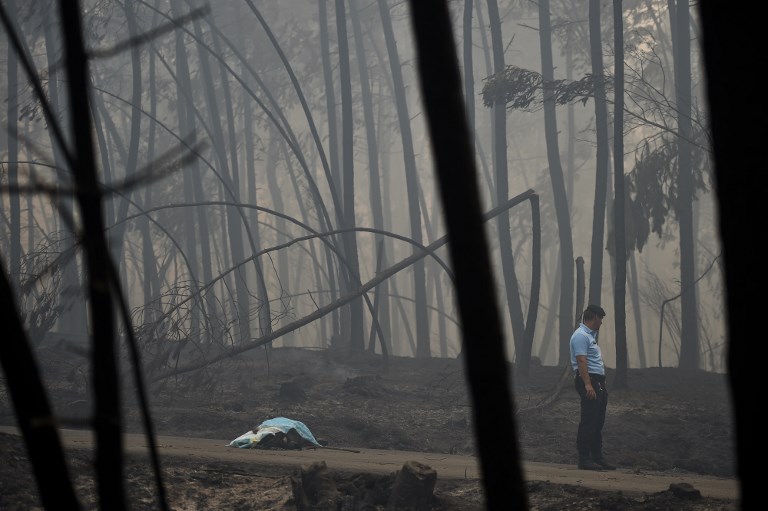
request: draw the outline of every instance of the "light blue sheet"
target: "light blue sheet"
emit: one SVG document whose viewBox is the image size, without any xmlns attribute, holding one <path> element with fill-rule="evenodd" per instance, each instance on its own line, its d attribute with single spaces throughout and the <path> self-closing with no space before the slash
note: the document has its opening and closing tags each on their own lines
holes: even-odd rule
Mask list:
<svg viewBox="0 0 768 511">
<path fill-rule="evenodd" d="M 257 431 L 262 428 L 275 428 L 286 434 L 290 429 L 294 429 L 299 433 L 301 437 L 317 447 L 322 447 L 313 435 L 309 429 L 303 422 L 282 417 L 277 417 L 266 420 L 253 430 Z M 248 448 L 257 447 L 256 436 L 255 432 L 249 432 L 232 441 L 229 445 L 233 447 Z"/>
</svg>

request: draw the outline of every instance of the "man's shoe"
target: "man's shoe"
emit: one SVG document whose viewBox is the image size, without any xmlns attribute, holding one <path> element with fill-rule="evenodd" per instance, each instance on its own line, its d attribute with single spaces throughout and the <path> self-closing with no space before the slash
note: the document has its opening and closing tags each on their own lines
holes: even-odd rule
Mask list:
<svg viewBox="0 0 768 511">
<path fill-rule="evenodd" d="M 578 467 L 579 469 L 584 470 L 600 471 L 605 470 L 602 466 L 590 460 L 579 460 Z"/>
<path fill-rule="evenodd" d="M 600 458 L 593 461 L 598 465 L 600 466 L 602 470 L 614 470 L 617 468 L 607 462 L 602 458 Z"/>
</svg>

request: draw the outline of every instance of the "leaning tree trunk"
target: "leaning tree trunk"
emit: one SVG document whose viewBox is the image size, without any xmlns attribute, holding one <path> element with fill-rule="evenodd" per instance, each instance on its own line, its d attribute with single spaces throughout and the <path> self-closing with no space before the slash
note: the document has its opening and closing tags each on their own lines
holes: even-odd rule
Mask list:
<svg viewBox="0 0 768 511">
<path fill-rule="evenodd" d="M 7 161 L 8 185 L 12 188 L 18 184 L 18 121 L 19 117 L 18 84 L 18 68 L 16 51 L 10 43 L 7 48 L 7 100 L 6 107 L 8 127 L 7 148 Z M 20 197 L 18 193 L 11 193 L 8 200 L 10 208 L 10 243 L 9 272 L 11 285 L 14 290 L 18 290 L 20 285 L 21 253 L 21 226 Z M 15 0 L 11 0 L 8 4 L 9 14 L 16 20 L 18 15 Z M 5 270 L 0 267 L 0 272 Z"/>
<path fill-rule="evenodd" d="M 88 93 L 90 80 L 84 43 L 79 2 L 61 1 L 59 9 L 64 36 L 68 89 L 71 108 L 71 131 L 74 141 L 72 168 L 76 189 L 76 196 L 82 220 L 88 275 L 89 305 L 92 322 L 92 367 L 95 398 L 95 415 L 93 421 L 96 440 L 96 452 L 95 465 L 98 482 L 99 503 L 102 508 L 120 511 L 126 507 L 124 490 L 121 403 L 119 388 L 113 294 L 116 282 L 110 283 L 110 256 L 106 240 L 100 188 L 94 156 L 91 116 Z"/>
<path fill-rule="evenodd" d="M 513 399 L 509 388 L 504 337 L 491 267 L 489 249 L 481 219 L 481 204 L 470 134 L 467 125 L 457 58 L 447 2 L 412 0 L 411 5 L 417 49 L 418 66 L 423 100 L 426 107 L 432 151 L 435 157 L 443 208 L 450 240 L 449 249 L 452 265 L 456 272 L 456 286 L 464 339 L 465 366 L 473 402 L 474 421 L 487 510 L 527 509 L 528 505 L 513 414 Z M 506 432 L 507 440 L 502 442 L 495 441 L 498 430 Z"/>
<path fill-rule="evenodd" d="M 80 508 L 69 474 L 64 451 L 57 429 L 57 422 L 44 387 L 42 377 L 38 367 L 14 299 L 15 292 L 6 276 L 0 259 L 0 316 L 4 329 L 3 340 L 0 344 L 0 363 L 5 379 L 5 385 L 8 390 L 37 484 L 39 497 L 46 509 L 67 509 L 76 510 Z"/>
</svg>

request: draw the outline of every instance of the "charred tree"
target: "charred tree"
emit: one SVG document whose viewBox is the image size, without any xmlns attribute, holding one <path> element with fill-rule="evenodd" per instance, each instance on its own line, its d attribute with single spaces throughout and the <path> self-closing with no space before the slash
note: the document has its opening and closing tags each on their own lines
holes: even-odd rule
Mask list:
<svg viewBox="0 0 768 511">
<path fill-rule="evenodd" d="M 574 316 L 573 301 L 574 282 L 573 243 L 568 203 L 563 172 L 559 154 L 556 111 L 556 105 L 551 84 L 554 80 L 554 70 L 551 37 L 551 25 L 549 9 L 549 0 L 541 0 L 539 5 L 540 31 L 539 29 L 541 51 L 543 87 L 543 102 L 545 126 L 545 134 L 550 178 L 552 184 L 557 221 L 560 250 L 561 285 L 559 290 L 559 322 L 558 339 L 560 339 L 559 365 L 566 365 L 569 355 L 568 342 L 573 329 L 572 320 Z"/>
<path fill-rule="evenodd" d="M 590 55 L 592 74 L 595 80 L 594 91 L 595 124 L 596 136 L 596 155 L 595 192 L 593 209 L 592 232 L 588 296 L 588 303 L 600 304 L 602 299 L 602 281 L 604 254 L 606 199 L 608 178 L 609 158 L 608 116 L 604 73 L 601 31 L 601 0 L 589 0 L 589 25 Z M 581 313 L 582 307 L 575 310 Z"/>
<path fill-rule="evenodd" d="M 615 92 L 614 123 L 614 243 L 615 271 L 614 294 L 614 316 L 616 352 L 616 373 L 614 384 L 616 388 L 626 387 L 628 363 L 627 354 L 626 323 L 626 280 L 627 252 L 625 240 L 625 204 L 626 200 L 623 157 L 624 151 L 623 135 L 624 125 L 623 117 L 624 111 L 624 54 L 623 19 L 622 0 L 614 0 L 613 4 L 614 8 L 613 18 L 614 22 L 615 72 L 615 79 L 614 88 Z"/>
<path fill-rule="evenodd" d="M 418 66 L 423 99 L 427 113 L 429 131 L 449 238 L 449 251 L 456 276 L 456 287 L 463 333 L 465 364 L 473 403 L 474 421 L 487 507 L 491 510 L 524 509 L 528 506 L 513 415 L 513 400 L 510 392 L 502 326 L 491 269 L 489 250 L 482 223 L 479 188 L 471 138 L 468 127 L 456 52 L 447 2 L 415 0 L 410 2 L 417 49 Z M 497 431 L 505 431 L 511 440 L 500 443 L 493 439 Z"/>
<path fill-rule="evenodd" d="M 405 85 L 402 74 L 401 64 L 393 29 L 387 0 L 378 0 L 379 9 L 387 48 L 394 89 L 395 99 L 404 156 L 404 167 L 411 235 L 411 239 L 418 244 L 422 244 L 422 214 L 418 198 L 420 184 L 418 179 L 409 112 L 407 102 Z M 413 273 L 414 279 L 413 283 L 415 306 L 416 334 L 416 357 L 421 358 L 427 358 L 431 357 L 429 318 L 427 311 L 426 281 L 424 260 L 418 260 L 414 266 Z M 419 250 L 414 247 L 414 254 Z"/>
<path fill-rule="evenodd" d="M 525 343 L 525 327 L 519 289 L 519 283 L 515 268 L 511 241 L 509 216 L 501 215 L 497 221 L 497 229 L 502 270 L 506 295 L 506 304 L 510 319 L 515 351 L 515 362 L 525 374 L 528 370 L 530 354 L 526 354 Z M 506 107 L 502 101 L 492 105 L 493 145 L 493 163 L 495 179 L 495 204 L 499 205 L 505 202 L 509 194 L 509 178 L 508 173 Z M 487 0 L 492 45 L 494 73 L 500 73 L 505 69 L 504 46 L 501 21 L 497 0 Z"/>
</svg>

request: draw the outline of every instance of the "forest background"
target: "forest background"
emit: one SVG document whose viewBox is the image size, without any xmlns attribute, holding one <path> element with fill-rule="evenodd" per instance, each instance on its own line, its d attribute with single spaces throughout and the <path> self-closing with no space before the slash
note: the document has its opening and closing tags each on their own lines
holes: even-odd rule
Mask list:
<svg viewBox="0 0 768 511">
<path fill-rule="evenodd" d="M 387 267 L 419 251 L 445 234 L 419 93 L 406 4 L 352 3 L 345 12 L 347 46 L 339 49 L 336 13 L 330 4 L 295 1 L 251 3 L 86 3 L 84 20 L 90 67 L 99 179 L 113 190 L 105 196 L 106 233 L 140 340 L 159 355 L 203 333 L 212 349 L 266 336 L 333 301 L 356 282 L 366 283 Z M 680 110 L 674 56 L 674 14 L 663 1 L 622 2 L 624 72 L 623 159 L 616 161 L 613 90 L 615 46 L 611 5 L 602 1 L 597 45 L 607 88 L 601 122 L 596 121 L 594 75 L 588 5 L 552 2 L 549 25 L 551 69 L 543 74 L 538 7 L 530 2 L 508 2 L 498 11 L 482 3 L 451 2 L 473 126 L 484 212 L 532 189 L 539 198 L 540 232 L 534 235 L 529 207 L 513 207 L 487 223 L 500 302 L 508 302 L 503 318 L 508 357 L 514 361 L 526 334 L 532 355 L 548 365 L 563 363 L 563 343 L 577 316 L 574 259 L 583 258 L 589 302 L 601 302 L 612 313 L 615 266 L 612 256 L 614 167 L 621 165 L 626 175 L 627 314 L 610 314 L 624 321 L 627 365 L 640 367 L 690 365 L 713 371 L 724 371 L 723 296 L 708 139 L 696 16 L 691 17 L 690 59 L 683 86 L 690 86 L 690 114 Z M 3 196 L 5 262 L 21 291 L 20 302 L 38 338 L 51 331 L 70 340 L 85 337 L 88 311 L 82 297 L 81 254 L 66 250 L 76 244 L 71 229 L 79 217 L 64 194 L 49 190 L 67 187 L 66 159 L 24 74 L 8 73 L 4 93 L 9 130 L 4 132 L 5 184 L 39 188 L 36 193 Z M 372 340 L 379 328 L 392 355 L 456 356 L 461 347 L 447 259 L 443 248 L 368 291 L 368 301 L 376 306 L 378 328 L 353 300 L 355 325 L 335 311 L 273 340 L 279 344 L 324 348 L 336 337 Z M 68 125 L 61 38 L 53 11 L 36 2 L 18 6 L 16 22 L 57 120 Z M 552 81 L 557 108 L 552 114 L 558 136 L 547 138 L 542 84 Z M 616 367 L 616 322 L 608 321 L 601 332 L 606 360 Z M 345 269 L 329 251 L 350 245 L 353 282 L 345 283 Z M 681 148 L 677 125 L 680 116 L 689 117 L 690 135 Z M 354 239 L 338 234 L 299 239 L 331 230 L 359 229 Z M 690 173 L 686 184 L 677 169 L 681 153 Z M 152 175 L 152 186 L 134 186 L 138 175 Z M 56 271 L 44 281 L 39 276 L 56 258 Z M 5 39 L 9 65 L 19 62 Z"/>
<path fill-rule="evenodd" d="M 49 341 L 85 347 L 89 338 L 121 338 L 125 343 L 94 343 L 94 357 L 113 361 L 118 350 L 141 362 L 141 377 L 152 383 L 267 344 L 421 357 L 456 357 L 462 350 L 453 272 L 444 248 L 444 210 L 465 207 L 462 203 L 441 204 L 420 90 L 407 4 L 379 2 L 224 2 L 212 4 L 175 1 L 84 2 L 81 14 L 57 9 L 53 2 L 4 2 L 5 112 L 3 183 L 0 249 L 28 344 L 34 349 Z M 725 372 L 723 281 L 718 240 L 698 19 L 687 3 L 647 2 L 449 2 L 463 76 L 466 118 L 474 144 L 481 208 L 488 213 L 486 227 L 507 358 L 524 373 L 533 356 L 547 365 L 565 365 L 569 335 L 585 302 L 600 303 L 616 318 L 601 330 L 601 347 L 620 384 L 628 367 L 667 366 Z M 118 377 L 114 367 L 96 365 L 95 384 Z M 115 300 L 124 318 L 113 322 Z"/>
</svg>

